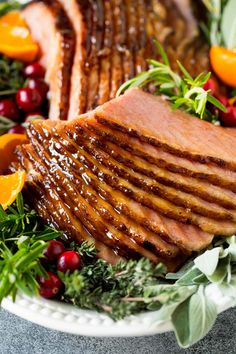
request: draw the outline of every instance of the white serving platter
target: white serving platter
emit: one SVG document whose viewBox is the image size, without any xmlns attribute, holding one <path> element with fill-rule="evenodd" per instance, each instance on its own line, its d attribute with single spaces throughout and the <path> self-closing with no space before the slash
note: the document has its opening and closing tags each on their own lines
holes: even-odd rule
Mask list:
<svg viewBox="0 0 236 354">
<path fill-rule="evenodd" d="M 22 318 L 37 324 L 51 329 L 78 335 L 102 337 L 118 337 L 141 336 L 152 335 L 173 330 L 170 321 L 167 319 L 161 322 L 157 320 L 157 312 L 148 312 L 133 316 L 128 317 L 123 320 L 115 322 L 105 314 L 98 313 L 94 311 L 82 310 L 72 305 L 66 304 L 56 301 L 48 300 L 38 297 L 30 297 L 19 294 L 14 302 L 9 298 L 3 300 L 2 307 L 12 313 Z M 207 289 L 207 294 L 215 303 L 217 307 L 218 313 L 235 306 L 235 302 L 232 298 L 223 295 L 216 285 L 209 285 Z"/>
</svg>

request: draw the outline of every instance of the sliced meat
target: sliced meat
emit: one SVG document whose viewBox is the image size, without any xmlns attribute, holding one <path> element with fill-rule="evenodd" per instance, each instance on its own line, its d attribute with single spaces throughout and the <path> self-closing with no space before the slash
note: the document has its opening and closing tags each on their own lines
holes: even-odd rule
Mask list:
<svg viewBox="0 0 236 354">
<path fill-rule="evenodd" d="M 229 170 L 223 169 L 212 164 L 201 164 L 201 163 L 185 159 L 165 151 L 161 148 L 154 147 L 135 138 L 133 138 L 124 133 L 116 131 L 114 135 L 114 130 L 107 127 L 107 126 L 99 124 L 91 118 L 88 125 L 87 123 L 87 128 L 91 130 L 104 139 L 121 147 L 125 150 L 133 155 L 143 159 L 143 160 L 147 161 L 156 166 L 164 168 L 170 172 L 177 173 L 187 176 L 193 177 L 200 180 L 208 181 L 215 185 L 224 187 L 236 192 L 236 173 Z"/>
<path fill-rule="evenodd" d="M 151 58 L 147 56 L 147 52 L 146 52 L 148 44 L 147 27 L 147 21 L 148 13 L 145 4 L 145 0 L 137 0 L 137 12 L 138 26 L 137 24 L 138 30 L 138 40 L 137 42 L 139 46 L 138 51 L 136 57 L 136 73 L 138 74 L 147 69 L 147 59 Z"/>
<path fill-rule="evenodd" d="M 87 103 L 86 112 L 94 109 L 97 105 L 98 99 L 99 77 L 99 54 L 103 47 L 104 20 L 104 15 L 103 0 L 90 0 L 92 8 L 93 14 L 93 19 L 91 39 L 91 49 L 89 57 L 86 63 L 88 79 Z"/>
<path fill-rule="evenodd" d="M 133 0 L 124 0 L 124 6 L 125 14 L 124 18 L 126 31 L 126 39 L 124 49 L 123 63 L 124 73 L 124 82 L 135 76 L 135 69 L 134 50 L 134 46 L 137 45 L 133 42 L 136 40 L 136 30 L 134 27 L 134 21 L 135 21 L 133 12 L 133 8 L 131 7 L 133 3 Z"/>
<path fill-rule="evenodd" d="M 177 244 L 183 245 L 187 244 L 189 246 L 185 248 L 189 250 L 195 249 L 193 250 L 198 249 L 203 247 L 210 242 L 211 236 L 197 229 L 191 226 L 179 224 L 175 222 L 172 223 L 172 226 L 169 231 L 166 226 L 161 226 L 165 222 L 169 223 L 166 218 L 163 218 L 164 221 L 161 221 L 161 216 L 158 220 L 154 215 L 157 213 L 152 213 L 150 209 L 150 214 L 155 223 L 155 231 L 159 230 L 158 234 L 164 239 L 169 239 L 169 235 L 165 235 L 163 228 L 167 229 L 170 236 L 171 241 L 173 242 L 172 237 Z M 71 159 L 74 161 L 73 166 L 74 164 L 75 171 L 81 171 L 82 175 L 88 185 L 92 181 L 91 176 L 88 176 L 83 170 L 83 166 L 78 160 L 76 163 L 78 167 L 75 167 L 75 153 L 74 155 L 67 153 L 65 149 L 62 156 L 61 148 L 57 140 L 54 140 L 53 149 L 51 145 L 51 151 L 55 152 L 52 159 L 60 161 L 60 165 L 67 176 L 69 175 L 69 171 L 67 166 L 70 166 L 69 162 Z M 45 147 L 45 140 L 40 141 L 40 147 L 43 144 Z M 129 229 L 131 224 L 134 228 L 134 223 L 128 221 Z M 145 221 L 143 225 L 146 227 L 147 220 L 142 217 Z M 186 233 L 183 233 L 182 228 L 186 227 Z M 141 208 L 141 216 L 143 212 L 142 210 L 149 210 L 145 208 Z M 68 141 L 65 141 L 65 146 L 68 147 Z M 70 171 L 70 176 L 76 176 L 76 172 L 73 175 Z M 57 149 L 61 150 L 57 153 L 61 155 L 59 156 L 56 152 Z M 136 205 L 131 200 L 131 204 Z M 186 240 L 186 235 L 188 235 L 188 240 Z M 101 191 L 96 189 L 99 194 Z M 83 156 L 81 156 L 81 160 L 83 160 Z M 73 177 L 73 181 L 74 181 L 76 177 Z M 96 179 L 94 179 L 95 185 L 96 183 Z M 149 234 L 150 241 L 152 239 Z M 115 192 L 115 195 L 120 194 Z M 151 242 L 146 243 L 151 245 Z M 136 214 L 134 219 L 136 221 Z M 123 218 L 126 222 L 128 220 Z M 173 235 L 170 234 L 174 231 Z M 66 160 L 66 163 L 62 162 Z M 93 203 L 96 203 L 94 199 Z M 149 211 L 145 211 L 146 214 Z M 130 214 L 128 211 L 128 217 Z M 90 190 L 88 192 L 90 195 Z M 158 227 L 158 223 L 160 224 Z"/>
<path fill-rule="evenodd" d="M 142 141 L 146 142 L 153 146 L 160 147 L 164 150 L 174 155 L 187 158 L 202 163 L 212 163 L 217 166 L 226 168 L 236 172 L 236 157 L 234 153 L 236 145 L 235 133 L 230 134 L 229 128 L 226 133 L 223 128 L 201 120 L 178 110 L 174 111 L 170 108 L 169 104 L 159 97 L 154 96 L 137 89 L 132 89 L 116 100 L 109 102 L 96 110 L 96 117 L 99 122 L 103 124 L 124 132 L 131 136 L 137 137 Z"/>
<path fill-rule="evenodd" d="M 236 209 L 236 194 L 229 190 L 215 186 L 210 183 L 180 174 L 174 173 L 159 167 L 146 161 L 140 157 L 135 156 L 131 153 L 121 148 L 120 143 L 118 146 L 118 138 L 117 140 L 117 144 L 112 143 L 97 135 L 91 130 L 87 129 L 88 126 L 80 124 L 79 131 L 83 130 L 83 136 L 94 148 L 94 156 L 95 154 L 99 160 L 100 156 L 104 152 L 115 160 L 115 165 L 122 164 L 126 167 L 132 169 L 132 170 L 141 174 L 140 178 L 144 178 L 147 176 L 164 185 L 172 187 L 178 190 L 198 196 L 207 201 L 218 204 L 227 209 Z M 107 159 L 105 163 L 110 164 L 110 159 Z M 112 140 L 115 134 L 111 134 Z M 119 139 L 119 143 L 123 140 Z"/>
<path fill-rule="evenodd" d="M 79 160 L 78 161 L 67 151 L 70 141 L 65 134 L 59 136 L 66 140 L 65 141 L 67 148 L 59 142 L 54 131 L 53 140 L 53 144 L 56 144 L 56 149 L 54 149 L 52 154 L 52 143 L 49 134 L 45 135 L 43 128 L 38 125 L 31 128 L 31 132 L 39 139 L 44 142 L 44 148 L 51 157 L 52 158 L 57 159 L 59 167 L 66 177 L 68 176 L 71 164 L 76 168 L 78 172 L 70 175 L 70 181 L 76 190 L 80 190 L 80 194 L 94 207 L 101 216 L 116 227 L 120 231 L 126 234 L 136 242 L 144 247 L 148 243 L 150 249 L 159 256 L 165 257 L 173 257 L 177 255 L 179 251 L 177 247 L 167 243 L 158 236 L 146 231 L 146 230 L 124 216 L 119 214 L 91 188 L 83 176 L 86 171 Z M 67 163 L 63 162 L 66 158 Z"/>
<path fill-rule="evenodd" d="M 50 163 L 51 159 L 41 145 L 36 140 L 32 139 L 35 151 L 35 153 L 29 150 L 28 157 L 36 170 L 40 170 L 40 172 L 43 176 L 43 180 L 42 183 L 44 183 L 43 190 L 48 184 L 52 190 L 55 188 L 55 183 L 61 186 L 59 194 L 63 201 L 69 205 L 73 203 L 77 207 L 73 209 L 73 212 L 76 217 L 80 219 L 86 229 L 88 229 L 91 234 L 97 234 L 98 239 L 103 242 L 108 246 L 118 251 L 121 256 L 128 256 L 132 258 L 139 258 L 141 256 L 148 258 L 154 262 L 158 262 L 158 258 L 151 252 L 138 245 L 134 239 L 131 240 L 123 235 L 120 231 L 116 230 L 112 225 L 101 218 L 92 205 L 88 203 L 84 197 L 82 189 L 75 190 L 72 186 L 68 178 L 63 175 L 59 166 Z M 37 164 L 37 160 L 40 155 L 43 160 L 41 164 Z"/>
<path fill-rule="evenodd" d="M 210 203 L 201 198 L 195 196 L 181 191 L 169 186 L 164 185 L 158 182 L 153 179 L 136 172 L 118 162 L 111 157 L 109 153 L 105 153 L 98 147 L 94 147 L 89 141 L 89 135 L 86 134 L 86 130 L 80 126 L 81 129 L 76 131 L 78 135 L 74 140 L 79 145 L 89 154 L 111 171 L 121 178 L 140 188 L 145 191 L 158 196 L 175 203 L 175 205 L 179 205 L 189 209 L 201 215 L 207 215 L 210 217 L 221 219 L 236 220 L 236 212 L 232 210 L 226 210 L 225 208 L 218 206 L 214 200 Z M 94 142 L 94 137 L 90 139 Z M 204 192 L 207 192 L 206 187 Z"/>
<path fill-rule="evenodd" d="M 42 182 L 42 175 L 36 180 L 32 181 L 28 183 L 26 194 L 28 200 L 34 205 L 37 212 L 44 220 L 47 224 L 59 230 L 65 230 L 66 236 L 68 238 L 78 242 L 80 244 L 83 242 L 94 243 L 96 248 L 98 252 L 98 257 L 103 259 L 112 264 L 116 264 L 123 259 L 117 255 L 115 251 L 93 238 L 83 227 L 79 220 L 74 217 L 68 207 L 61 200 L 57 192 L 44 188 Z M 27 169 L 27 161 L 25 166 Z M 57 207 L 55 209 L 55 203 Z"/>
<path fill-rule="evenodd" d="M 49 118 L 56 120 L 66 120 L 69 108 L 69 102 L 71 78 L 72 66 L 74 57 L 75 41 L 75 37 L 73 29 L 68 17 L 58 1 L 40 0 L 29 5 L 21 12 L 28 25 L 34 38 L 39 44 L 42 51 L 41 61 L 46 69 L 46 81 L 48 82 L 50 89 L 50 105 Z"/>
<path fill-rule="evenodd" d="M 92 27 L 93 20 L 92 19 L 92 10 L 91 6 L 90 1 L 84 0 L 58 0 L 62 5 L 66 11 L 69 17 L 74 29 L 76 37 L 76 44 L 71 79 L 70 102 L 68 116 L 68 120 L 73 119 L 78 117 L 78 116 L 86 111 L 87 103 L 88 79 L 88 69 L 86 65 L 91 49 Z"/>
<path fill-rule="evenodd" d="M 104 0 L 104 26 L 103 45 L 103 49 L 99 52 L 100 62 L 100 75 L 98 93 L 98 106 L 108 101 L 110 96 L 111 78 L 111 60 L 113 41 L 113 30 L 112 9 L 110 0 Z"/>
<path fill-rule="evenodd" d="M 111 81 L 110 98 L 114 98 L 119 88 L 123 82 L 123 71 L 122 58 L 122 54 L 120 50 L 125 40 L 125 30 L 122 17 L 123 13 L 122 12 L 123 0 L 112 0 L 111 3 L 113 18 L 113 30 L 114 34 L 113 41 L 113 45 L 111 59 Z"/>
</svg>

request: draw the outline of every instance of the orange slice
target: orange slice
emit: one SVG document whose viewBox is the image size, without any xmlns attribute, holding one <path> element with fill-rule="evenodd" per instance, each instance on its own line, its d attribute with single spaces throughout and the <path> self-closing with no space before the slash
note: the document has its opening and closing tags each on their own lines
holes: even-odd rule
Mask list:
<svg viewBox="0 0 236 354">
<path fill-rule="evenodd" d="M 236 51 L 227 49 L 223 47 L 217 46 L 212 46 L 210 52 L 210 59 L 212 67 L 216 74 L 224 83 L 228 85 L 236 88 Z"/>
<path fill-rule="evenodd" d="M 5 134 L 1 136 L 0 137 L 0 174 L 2 174 L 6 171 L 10 164 L 12 162 L 16 161 L 16 157 L 15 153 L 14 153 L 17 146 L 22 144 L 27 143 L 27 139 L 26 135 L 22 134 Z"/>
<path fill-rule="evenodd" d="M 4 176 L 0 176 L 0 203 L 2 206 L 4 210 L 14 202 L 18 194 L 19 193 L 20 193 L 23 188 L 26 176 L 26 173 L 23 171 L 19 171 L 13 174 Z"/>
<path fill-rule="evenodd" d="M 20 13 L 21 12 L 13 11 L 8 13 L 0 18 L 0 52 L 11 58 L 20 60 L 28 62 L 35 60 L 39 52 L 39 47 L 34 41 L 31 35 L 26 23 Z"/>
</svg>

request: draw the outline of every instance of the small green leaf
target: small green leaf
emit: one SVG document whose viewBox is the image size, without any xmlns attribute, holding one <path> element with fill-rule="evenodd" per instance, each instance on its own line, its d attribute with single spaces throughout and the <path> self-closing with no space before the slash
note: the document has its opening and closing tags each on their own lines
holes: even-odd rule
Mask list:
<svg viewBox="0 0 236 354">
<path fill-rule="evenodd" d="M 189 307 L 189 331 L 190 335 L 189 346 L 195 343 L 205 336 L 209 332 L 213 326 L 215 322 L 217 316 L 217 312 L 215 304 L 210 300 L 208 296 L 205 295 L 204 288 L 200 287 L 197 293 L 192 296 L 190 300 Z"/>
<path fill-rule="evenodd" d="M 181 347 L 186 348 L 195 343 L 205 336 L 210 330 L 215 322 L 217 316 L 217 312 L 215 304 L 205 295 L 204 288 L 200 286 L 199 290 L 189 298 L 179 305 L 176 309 L 172 315 L 172 321 L 174 329 L 178 342 Z"/>
<path fill-rule="evenodd" d="M 222 249 L 221 247 L 217 247 L 213 249 L 205 252 L 201 255 L 197 257 L 194 261 L 194 263 L 199 270 L 204 274 L 208 276 L 213 274 L 215 271 L 217 267 L 219 260 L 220 254 Z"/>
<path fill-rule="evenodd" d="M 162 45 L 161 45 L 159 41 L 155 40 L 154 41 L 154 42 L 162 58 L 165 65 L 170 66 L 170 63 L 167 55 Z"/>
<path fill-rule="evenodd" d="M 226 258 L 220 259 L 217 267 L 215 271 L 212 275 L 209 275 L 207 276 L 209 280 L 213 283 L 217 283 L 218 284 L 223 282 L 226 278 L 228 274 L 229 269 L 230 257 L 231 256 L 227 256 Z"/>
<path fill-rule="evenodd" d="M 189 73 L 179 61 L 177 59 L 177 63 L 182 72 L 187 79 L 192 82 L 193 80 L 193 79 Z"/>
<path fill-rule="evenodd" d="M 227 112 L 227 108 L 218 100 L 214 97 L 209 94 L 207 96 L 208 103 L 209 102 L 215 106 L 217 108 L 224 112 Z"/>
</svg>

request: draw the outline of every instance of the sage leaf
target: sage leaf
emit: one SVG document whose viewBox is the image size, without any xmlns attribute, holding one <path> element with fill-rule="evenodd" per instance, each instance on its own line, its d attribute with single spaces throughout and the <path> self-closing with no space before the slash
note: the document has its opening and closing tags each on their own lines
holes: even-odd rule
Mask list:
<svg viewBox="0 0 236 354">
<path fill-rule="evenodd" d="M 219 260 L 220 254 L 222 249 L 221 247 L 217 247 L 213 249 L 205 252 L 194 260 L 194 263 L 199 270 L 204 274 L 207 276 L 208 276 L 212 275 L 215 271 L 217 267 Z"/>
<path fill-rule="evenodd" d="M 189 311 L 190 297 L 189 297 L 178 306 L 177 306 L 172 315 L 171 318 L 174 329 L 175 335 L 180 346 L 184 348 L 187 348 L 190 344 L 189 320 Z"/>
<path fill-rule="evenodd" d="M 207 275 L 208 279 L 213 283 L 218 283 L 218 284 L 223 282 L 227 276 L 230 268 L 229 266 L 231 257 L 229 256 L 226 257 L 222 259 L 220 259 L 216 270 L 215 271 L 212 275 Z"/>
<path fill-rule="evenodd" d="M 204 289 L 201 285 L 196 293 L 179 305 L 176 309 L 172 315 L 172 321 L 174 329 L 178 342 L 181 347 L 186 348 L 195 343 L 204 337 L 211 329 L 215 322 L 217 316 L 217 312 L 215 304 L 205 294 Z"/>
<path fill-rule="evenodd" d="M 194 267 L 185 273 L 176 283 L 176 284 L 186 286 L 190 285 L 194 285 L 194 279 L 199 277 L 201 274 L 201 272 L 195 267 Z"/>
<path fill-rule="evenodd" d="M 216 320 L 217 314 L 217 310 L 215 305 L 213 301 L 208 298 L 205 294 L 204 288 L 201 286 L 196 294 L 191 297 L 189 305 L 189 323 L 190 343 L 191 345 L 195 343 L 206 335 L 210 330 L 213 326 Z"/>
<path fill-rule="evenodd" d="M 222 18 L 221 29 L 223 36 L 224 42 L 228 49 L 235 49 L 236 47 L 236 1 L 234 0 L 229 0 L 226 5 L 223 12 Z"/>
</svg>

